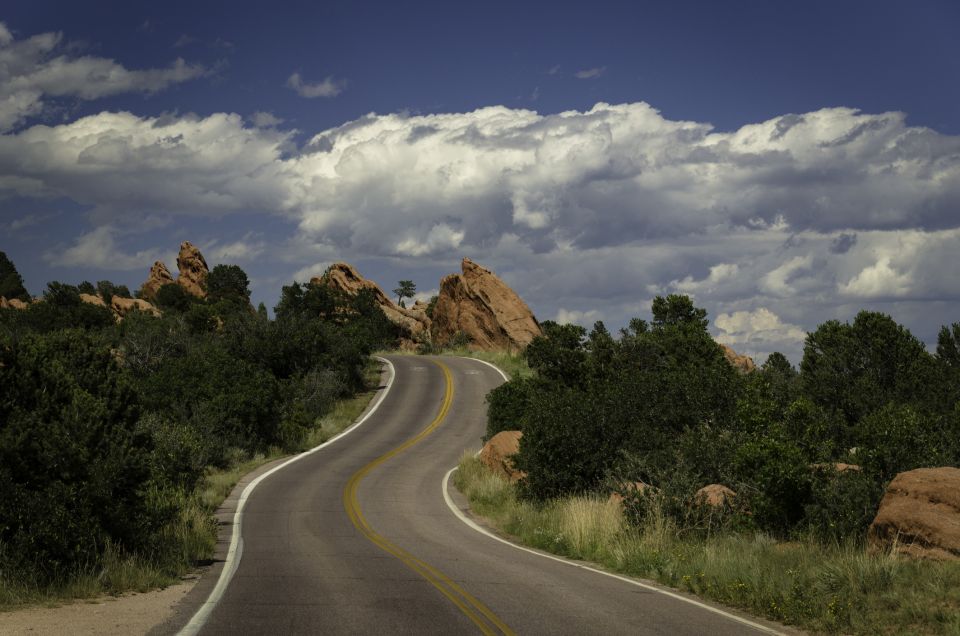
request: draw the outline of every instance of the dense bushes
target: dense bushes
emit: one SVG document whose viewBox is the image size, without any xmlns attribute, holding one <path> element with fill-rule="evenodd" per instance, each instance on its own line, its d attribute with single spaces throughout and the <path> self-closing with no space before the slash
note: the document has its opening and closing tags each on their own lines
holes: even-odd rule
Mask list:
<svg viewBox="0 0 960 636">
<path fill-rule="evenodd" d="M 524 430 L 517 462 L 528 474 L 520 494 L 538 500 L 612 488 L 639 480 L 653 486 L 644 497 L 657 497 L 657 509 L 671 513 L 680 528 L 703 527 L 693 497 L 698 487 L 723 482 L 737 491 L 737 523 L 783 537 L 808 531 L 828 541 L 864 535 L 886 483 L 898 472 L 924 466 L 956 465 L 960 459 L 960 387 L 960 326 L 942 329 L 936 355 L 930 355 L 920 341 L 886 315 L 862 311 L 850 325 L 831 320 L 809 334 L 799 372 L 779 353 L 773 354 L 755 373 L 737 375 L 707 331 L 706 313 L 682 295 L 655 298 L 651 323 L 636 319 L 614 339 L 599 322 L 589 334 L 582 327 L 544 323 L 544 334 L 530 344 L 525 356 L 536 377 L 503 385 L 489 395 L 488 437 L 508 427 Z M 837 470 L 837 463 L 857 465 L 855 469 Z M 633 508 L 642 517 L 642 504 Z"/>
<path fill-rule="evenodd" d="M 144 492 L 150 477 L 147 459 L 151 451 L 149 440 L 137 427 L 140 409 L 134 387 L 107 350 L 81 330 L 66 330 L 46 335 L 27 335 L 13 346 L 0 347 L 0 386 L 4 387 L 0 409 L 0 509 L 0 542 L 3 546 L 1 568 L 35 573 L 47 580 L 94 562 L 110 542 L 135 550 L 164 521 L 145 504 Z"/>
<path fill-rule="evenodd" d="M 43 301 L 22 310 L 0 309 L 0 532 L 0 577 L 43 586 L 95 569 L 107 555 L 135 554 L 164 567 L 190 551 L 171 544 L 183 508 L 209 466 L 227 466 L 241 458 L 273 448 L 298 449 L 319 420 L 340 399 L 364 388 L 363 373 L 369 352 L 391 344 L 396 332 L 370 297 L 349 297 L 321 287 L 293 285 L 284 289 L 275 321 L 250 307 L 247 275 L 237 266 L 216 266 L 210 275 L 208 299 L 197 299 L 173 284 L 161 288 L 158 297 L 165 314 L 160 318 L 134 311 L 118 324 L 110 310 L 80 301 L 80 287 L 50 282 Z M 83 282 L 84 293 L 95 291 L 105 299 L 127 291 L 103 280 L 96 286 Z"/>
</svg>

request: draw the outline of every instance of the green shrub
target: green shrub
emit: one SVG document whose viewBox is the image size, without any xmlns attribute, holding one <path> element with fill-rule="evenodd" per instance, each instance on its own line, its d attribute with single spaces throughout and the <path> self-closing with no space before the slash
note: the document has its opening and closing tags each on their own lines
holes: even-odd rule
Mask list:
<svg viewBox="0 0 960 636">
<path fill-rule="evenodd" d="M 748 506 L 758 527 L 780 536 L 786 536 L 803 521 L 806 505 L 810 502 L 811 476 L 807 458 L 799 447 L 775 430 L 766 436 L 749 440 L 737 449 L 732 468 L 739 481 L 733 488 Z"/>
<path fill-rule="evenodd" d="M 536 381 L 532 379 L 516 378 L 499 386 L 486 395 L 486 401 L 488 405 L 486 434 L 484 440 L 488 440 L 499 432 L 506 430 L 523 430 L 523 422 L 529 406 L 530 394 Z"/>
<path fill-rule="evenodd" d="M 862 540 L 869 525 L 875 517 L 878 505 L 883 493 L 882 485 L 871 476 L 862 471 L 852 470 L 838 471 L 833 469 L 833 464 L 827 463 L 814 469 L 811 478 L 811 491 L 810 502 L 803 508 L 807 524 L 813 533 L 823 540 L 841 543 L 846 539 L 853 538 Z"/>
<path fill-rule="evenodd" d="M 137 430 L 139 400 L 108 350 L 80 330 L 28 336 L 7 346 L 0 346 L 0 386 L 4 387 L 0 410 L 0 486 L 0 543 L 5 544 L 3 569 L 21 572 L 42 584 L 73 573 L 95 561 L 108 543 L 132 550 L 143 545 L 163 522 L 162 511 L 152 510 L 145 501 L 144 490 L 149 481 L 149 439 Z"/>
<path fill-rule="evenodd" d="M 937 466 L 948 459 L 938 441 L 942 434 L 936 420 L 919 413 L 911 407 L 891 403 L 861 420 L 854 431 L 858 461 L 868 473 L 874 476 L 878 481 L 887 482 L 900 472 L 921 467 Z"/>
</svg>

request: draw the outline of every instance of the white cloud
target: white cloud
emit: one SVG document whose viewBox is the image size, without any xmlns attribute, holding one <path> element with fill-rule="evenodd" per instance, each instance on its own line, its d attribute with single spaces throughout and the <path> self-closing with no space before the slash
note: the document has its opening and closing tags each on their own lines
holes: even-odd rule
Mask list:
<svg viewBox="0 0 960 636">
<path fill-rule="evenodd" d="M 310 82 L 303 80 L 299 72 L 294 72 L 287 80 L 286 86 L 297 92 L 302 97 L 306 98 L 329 97 L 334 97 L 338 95 L 343 91 L 345 84 L 344 80 L 335 80 L 331 75 L 319 82 Z"/>
<path fill-rule="evenodd" d="M 226 244 L 219 244 L 215 242 L 204 246 L 203 253 L 207 255 L 211 266 L 219 263 L 232 264 L 238 261 L 253 261 L 262 254 L 266 246 L 262 240 L 256 240 L 254 233 L 248 233 L 241 240 Z"/>
<path fill-rule="evenodd" d="M 766 358 L 772 351 L 778 351 L 796 359 L 806 337 L 806 331 L 797 325 L 783 322 L 775 313 L 764 307 L 751 311 L 738 311 L 731 313 L 720 313 L 713 322 L 720 332 L 716 337 L 717 341 L 732 347 L 740 353 L 750 355 L 759 362 Z"/>
<path fill-rule="evenodd" d="M 760 280 L 760 288 L 764 291 L 777 296 L 787 296 L 797 292 L 789 283 L 799 273 L 809 270 L 812 265 L 812 256 L 808 254 L 804 256 L 796 256 L 769 272 Z"/>
<path fill-rule="evenodd" d="M 593 79 L 599 77 L 604 74 L 606 70 L 605 66 L 601 67 L 595 67 L 578 71 L 573 75 L 578 79 Z"/>
<path fill-rule="evenodd" d="M 784 322 L 774 313 L 763 306 L 753 311 L 738 311 L 731 313 L 725 313 L 718 315 L 714 322 L 716 327 L 723 332 L 717 339 L 728 344 L 762 342 L 804 341 L 807 333 L 798 326 Z"/>
<path fill-rule="evenodd" d="M 435 296 L 439 293 L 439 288 L 433 288 L 427 291 L 418 291 L 414 296 L 411 302 L 413 303 L 418 302 L 429 303 L 430 299 Z"/>
<path fill-rule="evenodd" d="M 67 248 L 51 249 L 44 254 L 44 260 L 53 265 L 65 267 L 88 267 L 107 270 L 139 270 L 161 257 L 157 248 L 132 252 L 124 251 L 123 246 L 116 241 L 116 230 L 109 226 L 102 226 L 80 236 L 73 245 Z"/>
<path fill-rule="evenodd" d="M 912 280 L 909 275 L 899 272 L 891 266 L 891 257 L 883 257 L 874 264 L 865 268 L 845 284 L 838 284 L 838 291 L 844 294 L 860 297 L 904 296 L 910 289 Z"/>
<path fill-rule="evenodd" d="M 464 231 L 455 229 L 444 223 L 433 225 L 423 238 L 415 237 L 408 237 L 397 243 L 395 250 L 397 254 L 412 256 L 419 256 L 444 251 L 454 250 L 460 246 L 465 235 Z"/>
<path fill-rule="evenodd" d="M 256 128 L 265 128 L 276 127 L 285 121 L 269 112 L 257 111 L 251 116 L 250 120 Z"/>
<path fill-rule="evenodd" d="M 553 320 L 559 324 L 576 324 L 587 327 L 591 327 L 598 320 L 600 320 L 600 313 L 596 310 L 588 310 L 584 311 L 576 310 L 568 310 L 561 307 Z"/>
<path fill-rule="evenodd" d="M 694 294 L 701 290 L 713 289 L 719 284 L 734 278 L 739 274 L 739 266 L 735 263 L 720 263 L 710 267 L 709 274 L 705 279 L 698 281 L 694 280 L 692 276 L 689 275 L 682 280 L 675 280 L 671 281 L 670 286 L 679 291 L 688 294 Z"/>
<path fill-rule="evenodd" d="M 955 307 L 960 315 L 960 280 L 949 267 L 960 243 L 960 138 L 906 125 L 902 113 L 865 115 L 844 107 L 778 117 L 730 132 L 716 132 L 706 123 L 669 120 L 644 103 L 613 105 L 600 103 L 588 110 L 552 114 L 495 106 L 464 113 L 369 115 L 317 134 L 299 148 L 292 133 L 232 114 L 138 117 L 129 113 L 102 113 L 57 126 L 38 126 L 0 136 L 0 197 L 66 197 L 92 209 L 93 224 L 128 229 L 141 214 L 228 219 L 230 214 L 265 215 L 297 228 L 287 243 L 267 249 L 258 257 L 279 259 L 294 269 L 309 263 L 361 260 L 454 271 L 462 254 L 498 271 L 541 316 L 573 316 L 571 308 L 592 308 L 614 327 L 649 312 L 650 295 L 675 291 L 692 294 L 714 316 L 766 308 L 790 326 L 809 330 L 828 318 L 850 319 L 862 306 L 900 312 L 925 329 Z M 938 312 L 923 312 L 921 300 L 936 300 Z"/>
<path fill-rule="evenodd" d="M 302 268 L 293 273 L 292 278 L 295 282 L 304 283 L 308 283 L 312 278 L 322 276 L 332 263 L 331 262 L 323 261 Z"/>
<path fill-rule="evenodd" d="M 62 46 L 63 34 L 50 32 L 33 36 L 23 40 L 16 40 L 4 24 L 0 22 L 0 132 L 11 129 L 30 117 L 42 114 L 50 98 L 71 97 L 88 100 L 129 92 L 155 93 L 173 84 L 201 77 L 209 71 L 202 66 L 189 64 L 179 57 L 166 69 L 129 70 L 110 59 L 91 56 L 73 56 Z"/>
</svg>

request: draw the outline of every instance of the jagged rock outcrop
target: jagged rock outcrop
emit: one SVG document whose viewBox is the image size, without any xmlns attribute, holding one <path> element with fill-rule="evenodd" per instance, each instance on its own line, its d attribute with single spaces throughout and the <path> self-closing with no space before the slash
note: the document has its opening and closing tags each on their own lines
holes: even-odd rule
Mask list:
<svg viewBox="0 0 960 636">
<path fill-rule="evenodd" d="M 938 560 L 960 560 L 960 469 L 951 467 L 916 469 L 898 474 L 890 483 L 880 504 L 877 514 L 868 531 L 868 543 L 872 551 L 892 549 L 908 556 Z"/>
<path fill-rule="evenodd" d="M 106 304 L 100 296 L 89 294 L 84 293 L 80 293 L 79 295 L 82 302 L 95 305 L 100 307 L 107 308 Z"/>
<path fill-rule="evenodd" d="M 22 310 L 25 310 L 29 304 L 16 298 L 8 299 L 4 297 L 0 297 L 0 308 L 6 309 L 7 308 Z"/>
<path fill-rule="evenodd" d="M 176 283 L 167 266 L 161 261 L 156 261 L 151 268 L 147 280 L 141 285 L 140 292 L 140 297 L 151 301 L 155 299 L 157 293 L 162 286 L 169 284 Z"/>
<path fill-rule="evenodd" d="M 162 312 L 147 301 L 142 299 L 124 298 L 117 296 L 113 296 L 110 307 L 119 320 L 133 311 L 141 311 L 158 317 L 162 315 Z"/>
<path fill-rule="evenodd" d="M 494 472 L 511 481 L 517 481 L 525 477 L 525 473 L 516 469 L 511 457 L 519 451 L 519 444 L 522 437 L 522 432 L 518 430 L 510 431 L 502 431 L 493 436 L 483 447 L 479 456 L 480 461 Z"/>
<path fill-rule="evenodd" d="M 185 291 L 199 298 L 205 298 L 207 294 L 206 283 L 209 269 L 205 260 L 199 249 L 188 241 L 183 241 L 180 246 L 177 262 L 179 273 L 176 281 Z"/>
<path fill-rule="evenodd" d="M 310 283 L 330 286 L 352 296 L 359 294 L 361 290 L 370 290 L 375 300 L 389 320 L 401 329 L 401 343 L 404 348 L 415 348 L 416 344 L 429 340 L 431 322 L 425 313 L 426 305 L 418 302 L 410 309 L 400 307 L 392 302 L 375 282 L 365 279 L 350 263 L 338 262 L 330 266 L 323 276 L 311 279 Z"/>
<path fill-rule="evenodd" d="M 113 296 L 110 305 L 107 305 L 100 296 L 83 293 L 79 295 L 82 302 L 109 309 L 113 312 L 115 319 L 119 322 L 125 316 L 132 311 L 141 311 L 158 317 L 162 315 L 162 312 L 148 301 L 141 299 L 124 298 L 117 296 Z"/>
<path fill-rule="evenodd" d="M 721 484 L 710 484 L 699 489 L 695 494 L 693 500 L 696 505 L 714 508 L 720 508 L 726 505 L 732 504 L 737 493 L 728 487 Z"/>
<path fill-rule="evenodd" d="M 752 373 L 756 368 L 756 365 L 751 357 L 739 354 L 729 346 L 721 343 L 724 355 L 727 360 L 736 370 L 742 374 Z"/>
<path fill-rule="evenodd" d="M 474 347 L 485 350 L 513 350 L 525 348 L 535 337 L 542 334 L 541 328 L 526 303 L 508 286 L 493 273 L 465 257 L 462 262 L 462 274 L 452 274 L 442 279 L 437 301 L 432 314 L 432 336 L 434 345 L 445 346 L 450 344 L 462 335 Z"/>
</svg>

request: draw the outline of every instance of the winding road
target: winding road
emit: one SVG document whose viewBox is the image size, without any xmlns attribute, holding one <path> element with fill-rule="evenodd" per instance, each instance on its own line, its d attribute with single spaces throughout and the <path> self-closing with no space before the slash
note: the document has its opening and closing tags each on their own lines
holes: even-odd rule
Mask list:
<svg viewBox="0 0 960 636">
<path fill-rule="evenodd" d="M 742 634 L 773 633 L 770 627 L 685 598 L 522 550 L 477 531 L 450 508 L 467 508 L 457 492 L 444 497 L 447 472 L 466 450 L 477 451 L 485 426 L 485 394 L 504 380 L 496 369 L 476 360 L 448 357 L 386 356 L 392 375 L 375 406 L 362 423 L 340 439 L 264 476 L 253 489 L 248 486 L 233 552 L 225 565 L 213 568 L 208 577 L 219 581 L 201 581 L 172 621 L 154 631 L 158 634 L 490 634 Z"/>
</svg>

